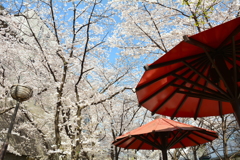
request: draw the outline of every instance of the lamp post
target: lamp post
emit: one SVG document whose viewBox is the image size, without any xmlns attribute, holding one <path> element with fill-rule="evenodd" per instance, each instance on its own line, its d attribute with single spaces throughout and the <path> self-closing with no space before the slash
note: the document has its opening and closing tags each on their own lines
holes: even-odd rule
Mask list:
<svg viewBox="0 0 240 160">
<path fill-rule="evenodd" d="M 0 160 L 3 160 L 9 143 L 9 138 L 11 134 L 11 132 L 13 128 L 14 122 L 15 124 L 15 119 L 21 102 L 25 101 L 32 97 L 33 92 L 31 88 L 27 86 L 19 85 L 13 85 L 11 88 L 10 92 L 13 99 L 15 99 L 17 102 L 14 112 L 11 118 L 11 122 L 9 127 L 5 141 L 2 146 L 2 148 L 0 152 Z"/>
</svg>

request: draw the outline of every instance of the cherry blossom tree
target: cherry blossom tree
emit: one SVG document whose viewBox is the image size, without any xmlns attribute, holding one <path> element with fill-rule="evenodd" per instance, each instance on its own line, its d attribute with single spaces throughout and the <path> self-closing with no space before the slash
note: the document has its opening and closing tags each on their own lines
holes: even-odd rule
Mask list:
<svg viewBox="0 0 240 160">
<path fill-rule="evenodd" d="M 104 3 L 101 1 L 52 1 L 48 1 L 8 1 L 2 1 L 2 4 L 5 8 L 0 17 L 2 22 L 6 22 L 7 26 L 1 28 L 1 74 L 1 101 L 11 101 L 9 94 L 9 89 L 12 84 L 21 84 L 31 86 L 34 91 L 34 96 L 29 102 L 25 102 L 22 106 L 20 115 L 25 117 L 23 122 L 16 125 L 14 129 L 15 133 L 25 130 L 26 136 L 30 139 L 36 138 L 33 133 L 37 133 L 41 140 L 39 144 L 38 156 L 53 160 L 62 159 L 93 159 L 96 157 L 106 159 L 111 156 L 111 142 L 121 133 L 126 130 L 136 126 L 137 122 L 136 118 L 142 113 L 137 106 L 134 91 L 134 87 L 137 81 L 139 69 L 135 65 L 140 63 L 130 57 L 122 56 L 115 60 L 109 60 L 110 53 L 113 53 L 108 44 L 108 37 L 112 33 L 113 25 L 116 23 L 113 18 L 115 12 L 110 4 Z M 2 113 L 6 113 L 11 115 L 12 107 L 5 105 Z"/>
<path fill-rule="evenodd" d="M 192 35 L 213 27 L 239 16 L 239 6 L 238 1 L 226 1 L 216 0 L 212 1 L 202 0 L 179 0 L 173 1 L 151 0 L 129 1 L 123 1 L 113 0 L 112 3 L 119 12 L 119 16 L 123 21 L 117 25 L 118 29 L 112 39 L 112 46 L 124 49 L 123 54 L 138 56 L 148 55 L 148 56 L 152 55 L 158 58 L 172 48 L 181 41 L 183 35 Z"/>
</svg>

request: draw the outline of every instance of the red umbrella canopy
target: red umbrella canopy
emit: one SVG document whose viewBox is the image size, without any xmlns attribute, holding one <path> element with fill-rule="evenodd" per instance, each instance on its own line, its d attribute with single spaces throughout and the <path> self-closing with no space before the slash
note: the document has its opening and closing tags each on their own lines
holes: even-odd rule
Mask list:
<svg viewBox="0 0 240 160">
<path fill-rule="evenodd" d="M 240 76 L 240 17 L 233 20 L 215 27 L 192 36 L 184 36 L 184 40 L 163 56 L 153 63 L 146 67 L 146 71 L 142 77 L 136 88 L 136 91 L 139 102 L 139 104 L 151 111 L 153 115 L 156 113 L 172 117 L 193 117 L 196 119 L 197 117 L 216 116 L 234 112 L 240 124 L 240 100 L 239 96 Z"/>
<path fill-rule="evenodd" d="M 173 148 L 184 148 L 190 146 L 194 146 L 212 141 L 218 137 L 217 132 L 209 130 L 178 122 L 168 119 L 163 118 L 159 118 L 154 120 L 149 123 L 142 126 L 123 135 L 116 138 L 116 140 L 112 143 L 115 145 L 127 149 L 136 149 L 157 150 L 155 149 L 165 150 Z"/>
</svg>

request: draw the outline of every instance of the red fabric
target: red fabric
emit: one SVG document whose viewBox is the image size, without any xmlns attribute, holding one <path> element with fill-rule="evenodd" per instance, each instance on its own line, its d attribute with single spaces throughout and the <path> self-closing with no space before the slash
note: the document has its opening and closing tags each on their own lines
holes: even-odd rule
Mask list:
<svg viewBox="0 0 240 160">
<path fill-rule="evenodd" d="M 223 114 L 233 113 L 234 112 L 230 103 L 226 101 L 220 101 L 205 99 L 196 98 L 190 97 L 186 97 L 186 95 L 180 93 L 176 93 L 177 87 L 167 86 L 173 81 L 175 77 L 171 75 L 169 75 L 161 79 L 159 78 L 168 74 L 177 69 L 186 66 L 181 62 L 177 62 L 172 64 L 146 71 L 143 75 L 141 79 L 136 88 L 136 91 L 139 103 L 144 107 L 151 111 L 160 114 L 169 116 L 182 117 L 192 117 L 196 116 L 196 112 L 198 111 L 197 117 L 214 116 L 220 115 L 220 111 Z M 207 45 L 213 48 L 218 48 L 222 43 L 240 24 L 240 18 L 236 18 L 236 19 L 202 32 L 197 34 L 189 37 Z M 167 62 L 184 58 L 195 55 L 200 55 L 207 56 L 203 49 L 194 45 L 182 41 L 176 46 L 171 50 L 149 66 L 149 67 Z M 189 80 L 193 81 L 212 90 L 214 90 L 216 93 L 220 91 L 214 86 L 202 78 L 200 78 L 196 75 Z M 210 66 L 209 66 L 203 62 L 203 66 L 198 70 L 207 77 L 209 73 Z M 177 80 L 174 84 L 182 85 L 183 84 L 187 86 L 187 87 L 191 87 L 191 84 L 186 82 L 183 80 Z M 224 85 L 222 79 L 219 84 L 220 88 L 225 92 L 227 92 L 227 88 Z M 175 74 L 181 75 L 188 69 L 183 69 Z M 238 33 L 235 37 L 235 41 L 240 40 L 240 34 Z M 226 61 L 226 64 L 229 69 L 234 66 Z M 157 81 L 143 88 L 141 87 L 153 81 Z M 197 59 L 197 58 L 185 61 L 188 63 L 190 63 Z M 194 71 L 190 71 L 185 77 L 189 77 Z M 236 60 L 236 64 L 240 67 L 240 61 Z M 196 86 L 192 89 L 203 90 Z M 146 101 L 147 97 L 151 97 L 150 99 Z M 231 40 L 227 44 L 231 43 Z M 206 67 L 206 70 L 203 68 Z M 219 109 L 222 108 L 222 111 Z"/>
<path fill-rule="evenodd" d="M 178 122 L 168 119 L 162 118 L 158 118 L 144 125 L 121 136 L 117 137 L 113 144 L 119 147 L 130 149 L 162 149 L 160 148 L 154 147 L 150 144 L 146 143 L 134 137 L 136 136 L 147 135 L 152 134 L 152 137 L 148 136 L 149 140 L 155 143 L 157 140 L 160 147 L 162 143 L 160 137 L 156 139 L 151 138 L 154 137 L 154 133 L 158 133 L 167 132 L 169 133 L 169 137 L 167 139 L 167 144 L 169 144 L 176 136 L 175 142 L 170 148 L 166 148 L 164 149 L 176 148 L 180 148 L 184 147 L 193 146 L 200 144 L 206 143 L 215 139 L 218 137 L 216 132 L 214 131 L 209 130 L 182 123 Z M 191 133 L 185 136 L 181 137 L 182 135 L 187 134 L 185 133 L 189 131 Z M 178 131 L 181 131 L 181 133 L 177 135 Z"/>
</svg>

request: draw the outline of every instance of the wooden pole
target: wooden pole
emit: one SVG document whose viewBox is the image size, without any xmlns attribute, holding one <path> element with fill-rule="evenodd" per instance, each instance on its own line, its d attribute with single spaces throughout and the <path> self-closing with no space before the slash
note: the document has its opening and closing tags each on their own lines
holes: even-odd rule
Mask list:
<svg viewBox="0 0 240 160">
<path fill-rule="evenodd" d="M 238 98 L 237 98 L 231 102 L 234 112 L 235 117 L 240 127 L 240 99 Z"/>
</svg>

